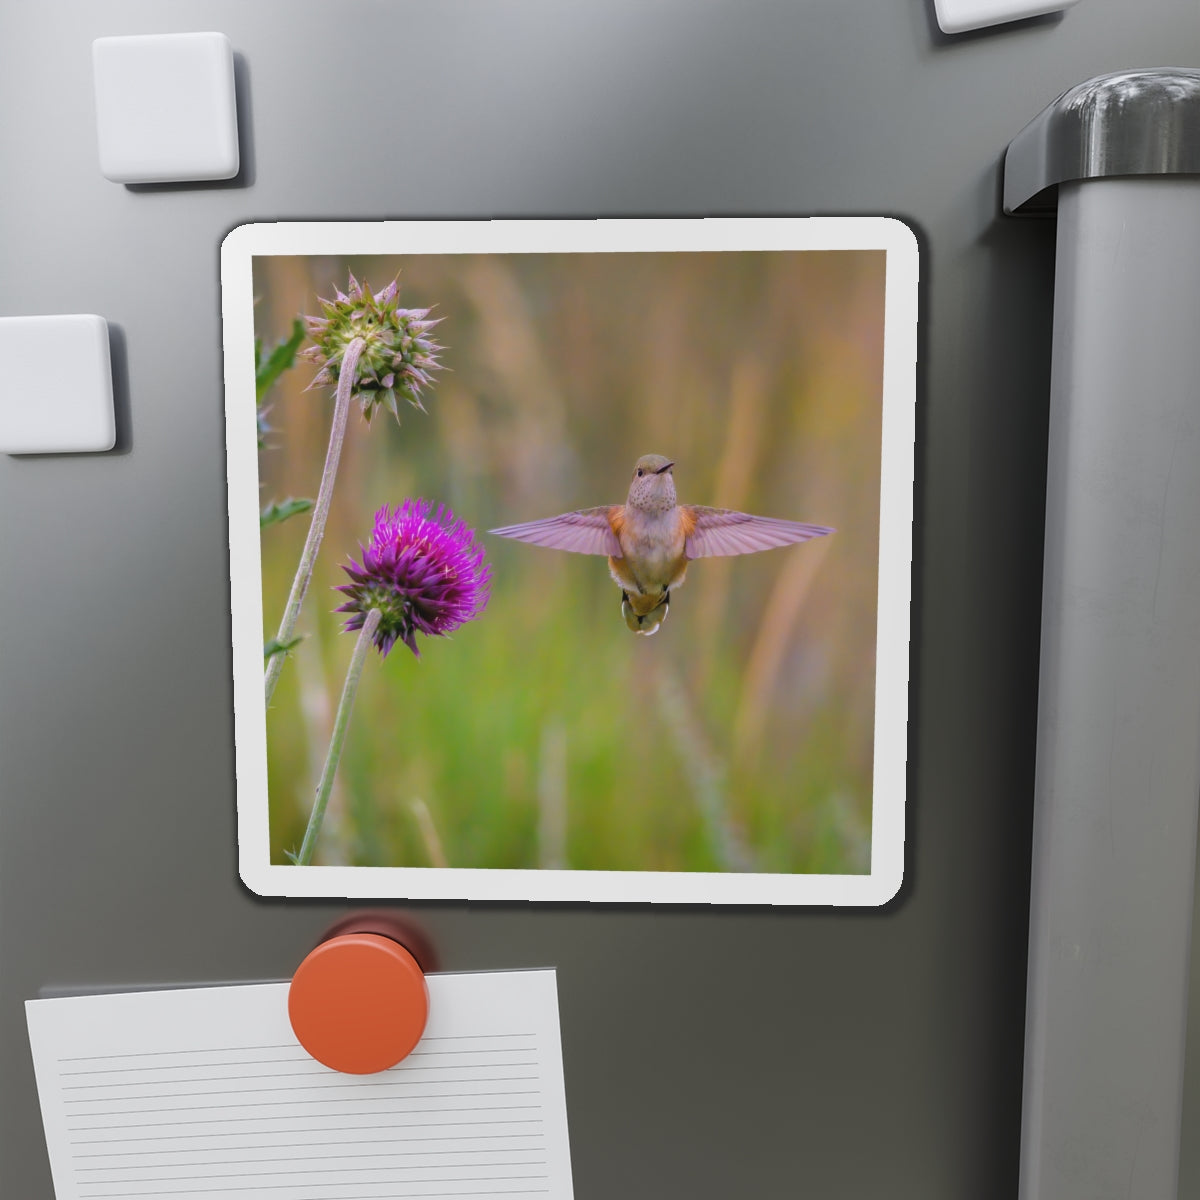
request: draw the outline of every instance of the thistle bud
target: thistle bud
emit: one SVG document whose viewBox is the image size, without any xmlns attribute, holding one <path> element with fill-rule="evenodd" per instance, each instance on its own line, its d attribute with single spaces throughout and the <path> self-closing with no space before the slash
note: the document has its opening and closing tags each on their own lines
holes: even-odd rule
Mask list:
<svg viewBox="0 0 1200 1200">
<path fill-rule="evenodd" d="M 336 385 L 345 348 L 356 338 L 363 338 L 364 346 L 357 367 L 352 398 L 360 401 L 365 419 L 369 421 L 381 405 L 399 421 L 398 399 L 422 410 L 420 392 L 431 383 L 432 372 L 442 368 L 437 358 L 443 349 L 429 332 L 441 319 L 429 319 L 429 309 L 405 309 L 398 306 L 398 277 L 382 291 L 374 295 L 365 282 L 361 284 L 350 274 L 347 294 L 335 288 L 335 300 L 320 300 L 324 316 L 306 316 L 308 338 L 313 342 L 299 356 L 321 368 L 309 387 Z"/>
</svg>

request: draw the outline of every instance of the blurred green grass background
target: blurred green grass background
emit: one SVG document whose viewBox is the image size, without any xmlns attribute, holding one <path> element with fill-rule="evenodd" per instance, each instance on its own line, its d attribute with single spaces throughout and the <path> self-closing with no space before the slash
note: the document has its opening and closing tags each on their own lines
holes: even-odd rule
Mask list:
<svg viewBox="0 0 1200 1200">
<path fill-rule="evenodd" d="M 885 255 L 866 251 L 735 253 L 256 258 L 256 332 L 269 346 L 353 273 L 378 291 L 399 272 L 403 305 L 435 308 L 445 355 L 423 413 L 405 410 L 401 428 L 383 412 L 369 425 L 353 410 L 326 534 L 299 628 L 306 637 L 286 665 L 267 720 L 271 861 L 283 864 L 302 839 L 353 640 L 334 613 L 343 564 L 368 536 L 376 509 L 414 495 L 446 503 L 479 533 L 494 571 L 487 612 L 448 639 L 422 639 L 420 662 L 399 645 L 386 660 L 369 657 L 315 862 L 330 864 L 633 870 L 858 873 L 869 872 Z M 835 526 L 833 537 L 752 556 L 696 561 L 657 636 L 640 638 L 626 630 L 605 561 L 487 537 L 485 529 L 624 499 L 635 459 L 648 452 L 673 457 L 680 500 Z M 272 432 L 260 459 L 263 501 L 316 494 L 333 410 L 329 390 L 305 391 L 315 369 L 300 362 L 268 394 Z M 275 633 L 310 519 L 306 514 L 263 532 L 264 641 Z"/>
</svg>

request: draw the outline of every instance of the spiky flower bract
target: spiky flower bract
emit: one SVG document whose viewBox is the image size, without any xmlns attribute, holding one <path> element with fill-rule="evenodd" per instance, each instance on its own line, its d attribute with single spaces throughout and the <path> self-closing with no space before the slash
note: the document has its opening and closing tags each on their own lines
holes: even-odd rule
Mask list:
<svg viewBox="0 0 1200 1200">
<path fill-rule="evenodd" d="M 356 338 L 363 338 L 364 347 L 358 363 L 352 397 L 361 403 L 364 416 L 369 422 L 377 407 L 383 406 L 399 420 L 398 398 L 421 410 L 421 389 L 430 385 L 432 372 L 442 367 L 437 358 L 443 349 L 428 332 L 441 320 L 428 318 L 430 310 L 400 308 L 398 277 L 379 293 L 373 294 L 365 281 L 361 284 L 350 274 L 347 294 L 336 288 L 334 301 L 320 299 L 324 317 L 306 316 L 307 330 L 312 343 L 300 356 L 321 368 L 310 386 L 332 385 L 338 380 L 345 348 Z"/>
<path fill-rule="evenodd" d="M 362 563 L 352 560 L 342 568 L 353 582 L 337 587 L 350 598 L 335 611 L 351 613 L 344 626 L 347 631 L 360 629 L 372 608 L 380 611 L 381 619 L 373 640 L 384 657 L 399 639 L 419 658 L 415 635 L 443 636 L 481 615 L 489 599 L 491 570 L 473 531 L 441 504 L 434 513 L 431 502 L 421 499 L 409 499 L 393 511 L 387 505 L 378 511 L 368 543 L 362 548 Z"/>
<path fill-rule="evenodd" d="M 257 445 L 259 450 L 267 449 L 267 437 L 273 431 L 268 421 L 270 407 L 259 404 L 256 408 L 257 424 Z"/>
</svg>

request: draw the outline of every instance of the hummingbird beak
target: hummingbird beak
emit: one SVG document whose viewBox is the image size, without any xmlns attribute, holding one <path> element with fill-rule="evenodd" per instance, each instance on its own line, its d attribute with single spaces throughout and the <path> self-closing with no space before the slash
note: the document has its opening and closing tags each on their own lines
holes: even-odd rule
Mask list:
<svg viewBox="0 0 1200 1200">
<path fill-rule="evenodd" d="M 653 473 L 660 475 L 669 470 L 675 465 L 674 462 L 669 462 L 661 468 Z"/>
</svg>

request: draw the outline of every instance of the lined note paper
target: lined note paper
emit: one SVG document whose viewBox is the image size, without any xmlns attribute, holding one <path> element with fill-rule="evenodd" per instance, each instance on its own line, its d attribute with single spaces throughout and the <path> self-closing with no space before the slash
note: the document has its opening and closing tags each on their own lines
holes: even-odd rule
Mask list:
<svg viewBox="0 0 1200 1200">
<path fill-rule="evenodd" d="M 104 1200 L 109 1197 L 225 1197 L 231 1200 L 402 1200 L 439 1197 L 571 1200 L 572 1192 L 555 975 L 552 970 L 429 975 L 430 1015 L 424 1036 L 409 1057 L 388 1071 L 366 1077 L 341 1074 L 314 1061 L 297 1043 L 287 1017 L 287 983 L 35 1000 L 27 1003 L 28 1024 L 57 1200 Z"/>
</svg>

